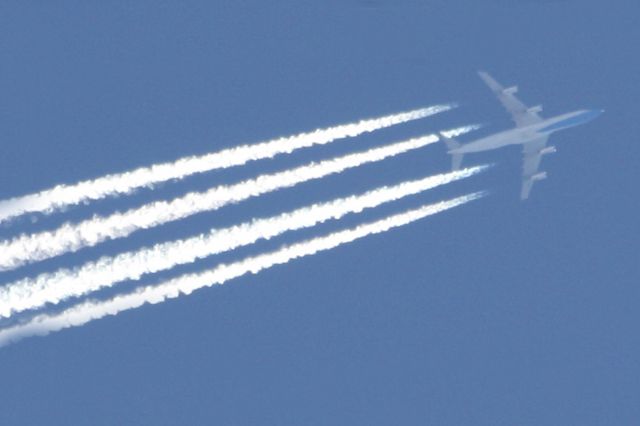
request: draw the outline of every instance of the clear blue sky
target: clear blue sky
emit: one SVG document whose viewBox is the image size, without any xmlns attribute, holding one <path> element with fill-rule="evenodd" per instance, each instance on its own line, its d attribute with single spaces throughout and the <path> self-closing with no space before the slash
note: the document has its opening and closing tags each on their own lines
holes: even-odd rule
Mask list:
<svg viewBox="0 0 640 426">
<path fill-rule="evenodd" d="M 113 1 L 3 2 L 0 6 L 0 199 L 144 165 L 439 102 L 460 101 L 462 108 L 424 121 L 235 170 L 208 174 L 124 198 L 0 229 L 4 239 L 22 231 L 50 228 L 66 219 L 74 219 L 253 175 L 434 130 L 475 122 L 488 123 L 483 134 L 509 127 L 509 119 L 475 73 L 486 68 L 504 85 L 519 84 L 522 101 L 543 104 L 548 115 L 584 108 L 604 108 L 607 112 L 593 123 L 552 136 L 559 153 L 543 159 L 550 178 L 536 185 L 528 203 L 519 203 L 520 152 L 516 147 L 469 158 L 472 163 L 497 162 L 488 174 L 347 219 L 153 277 L 150 282 L 278 246 L 282 244 L 472 190 L 492 189 L 492 197 L 403 228 L 157 306 L 146 307 L 43 338 L 32 338 L 0 350 L 0 425 L 70 424 L 383 425 L 485 425 L 634 424 L 640 419 L 638 190 L 640 147 L 638 143 L 639 7 L 635 2 L 569 1 L 480 1 L 356 0 L 268 2 L 246 1 Z M 440 145 L 413 154 L 278 193 L 0 276 L 0 282 L 117 252 L 372 188 L 447 170 L 450 162 Z"/>
</svg>

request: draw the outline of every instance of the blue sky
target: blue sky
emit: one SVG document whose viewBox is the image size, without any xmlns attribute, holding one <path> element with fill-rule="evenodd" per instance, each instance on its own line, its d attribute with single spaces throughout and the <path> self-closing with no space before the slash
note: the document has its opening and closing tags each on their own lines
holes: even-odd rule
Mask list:
<svg viewBox="0 0 640 426">
<path fill-rule="evenodd" d="M 392 1 L 246 2 L 3 2 L 0 6 L 0 144 L 0 199 L 154 163 L 441 102 L 459 101 L 461 108 L 425 120 L 241 168 L 209 173 L 134 195 L 0 228 L 2 238 L 158 199 L 389 142 L 430 131 L 476 122 L 488 124 L 478 135 L 507 128 L 511 121 L 475 73 L 484 68 L 504 85 L 519 84 L 521 100 L 531 105 L 542 103 L 547 116 L 582 108 L 604 108 L 606 113 L 590 124 L 552 136 L 559 152 L 543 160 L 549 179 L 536 185 L 528 203 L 519 203 L 520 152 L 516 147 L 470 157 L 469 163 L 495 162 L 497 166 L 484 175 L 371 211 L 153 277 L 155 283 L 181 272 L 197 270 L 437 200 L 489 188 L 491 197 L 405 227 L 153 307 L 146 307 L 43 338 L 31 338 L 0 350 L 0 424 L 379 424 L 631 424 L 639 418 L 638 257 L 638 110 L 637 7 L 633 2 L 565 1 Z M 0 274 L 1 282 L 197 232 L 447 170 L 450 161 L 440 145 L 314 182 L 19 270 Z"/>
</svg>

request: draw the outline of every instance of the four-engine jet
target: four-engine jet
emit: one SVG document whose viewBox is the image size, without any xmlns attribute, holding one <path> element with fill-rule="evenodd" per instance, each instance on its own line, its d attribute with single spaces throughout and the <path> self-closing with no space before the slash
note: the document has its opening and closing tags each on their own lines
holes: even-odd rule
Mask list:
<svg viewBox="0 0 640 426">
<path fill-rule="evenodd" d="M 604 110 L 581 110 L 564 114 L 551 118 L 542 118 L 539 114 L 542 110 L 541 106 L 528 107 L 516 98 L 517 86 L 504 88 L 487 73 L 482 71 L 478 74 L 499 99 L 503 106 L 511 115 L 516 127 L 513 129 L 497 133 L 466 144 L 460 144 L 457 140 L 441 135 L 448 148 L 448 153 L 452 155 L 452 166 L 455 171 L 460 168 L 464 154 L 490 150 L 509 145 L 522 145 L 524 158 L 523 179 L 521 190 L 521 200 L 527 199 L 534 182 L 544 179 L 548 176 L 545 171 L 537 172 L 542 156 L 556 151 L 555 146 L 546 146 L 549 136 L 556 131 L 587 123 L 601 114 Z"/>
</svg>

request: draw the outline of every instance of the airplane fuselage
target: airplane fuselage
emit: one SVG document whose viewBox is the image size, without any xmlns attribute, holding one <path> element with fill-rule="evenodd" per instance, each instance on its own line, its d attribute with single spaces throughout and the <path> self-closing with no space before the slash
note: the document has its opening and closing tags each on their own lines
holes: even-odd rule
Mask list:
<svg viewBox="0 0 640 426">
<path fill-rule="evenodd" d="M 549 135 L 557 131 L 580 125 L 593 120 L 603 112 L 602 110 L 579 110 L 549 118 L 535 124 L 503 131 L 465 144 L 448 152 L 452 154 L 462 154 L 492 150 L 509 145 L 525 144 L 546 135 Z"/>
</svg>

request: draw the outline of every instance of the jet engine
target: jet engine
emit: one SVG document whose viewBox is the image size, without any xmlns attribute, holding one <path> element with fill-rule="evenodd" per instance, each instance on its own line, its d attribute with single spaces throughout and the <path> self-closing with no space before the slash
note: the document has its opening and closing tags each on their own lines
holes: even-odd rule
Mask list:
<svg viewBox="0 0 640 426">
<path fill-rule="evenodd" d="M 532 182 L 540 181 L 546 179 L 547 177 L 547 172 L 541 172 L 534 175 L 530 178 Z"/>
<path fill-rule="evenodd" d="M 539 152 L 540 155 L 544 155 L 554 153 L 558 152 L 557 151 L 555 146 L 548 146 L 548 147 L 541 149 Z"/>
</svg>

